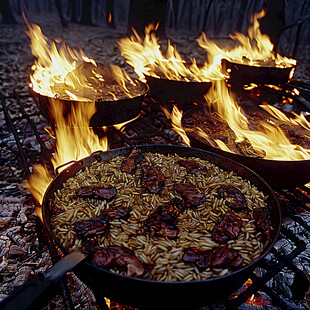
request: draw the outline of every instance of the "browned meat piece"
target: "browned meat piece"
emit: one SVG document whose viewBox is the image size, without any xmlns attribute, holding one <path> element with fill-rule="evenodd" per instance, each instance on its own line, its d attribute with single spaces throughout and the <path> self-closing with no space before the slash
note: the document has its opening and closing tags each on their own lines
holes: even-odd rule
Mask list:
<svg viewBox="0 0 310 310">
<path fill-rule="evenodd" d="M 84 239 L 83 243 L 82 244 L 82 252 L 89 254 L 92 254 L 100 250 L 100 248 L 97 240 L 93 239 Z"/>
<path fill-rule="evenodd" d="M 237 250 L 229 248 L 225 245 L 226 246 L 219 246 L 214 248 L 210 251 L 204 251 L 196 249 L 191 248 L 185 249 L 182 258 L 183 261 L 193 263 L 200 269 L 204 269 L 210 267 L 216 268 L 239 267 L 241 266 L 243 260 L 242 257 Z"/>
<path fill-rule="evenodd" d="M 208 255 L 209 251 L 203 251 L 196 249 L 190 248 L 186 248 L 188 249 L 185 249 L 183 254 L 182 259 L 185 262 L 193 263 L 201 270 L 202 270 L 208 267 Z"/>
<path fill-rule="evenodd" d="M 227 212 L 223 217 L 220 222 L 214 229 L 212 233 L 212 238 L 217 242 L 221 243 L 225 243 L 231 239 L 238 237 L 239 234 L 241 229 L 242 223 L 242 221 L 238 215 L 236 215 L 232 210 L 231 212 Z"/>
<path fill-rule="evenodd" d="M 266 239 L 269 241 L 271 240 L 271 225 L 270 216 L 268 210 L 262 210 L 262 209 L 254 212 L 253 216 L 254 216 L 256 226 L 258 230 L 262 232 Z"/>
<path fill-rule="evenodd" d="M 229 207 L 233 209 L 238 210 L 245 209 L 247 206 L 247 201 L 245 197 L 238 188 L 235 187 L 230 185 L 223 185 L 218 188 L 219 199 L 220 198 L 224 198 L 225 200 L 225 204 Z"/>
<path fill-rule="evenodd" d="M 153 229 L 158 235 L 165 236 L 171 238 L 176 237 L 178 233 L 178 229 L 175 227 L 175 223 L 179 214 L 183 211 L 184 207 L 182 200 L 178 199 L 173 199 L 165 204 L 158 207 L 153 213 L 149 215 L 145 222 L 146 226 Z"/>
<path fill-rule="evenodd" d="M 181 196 L 187 206 L 196 207 L 200 205 L 207 200 L 204 194 L 199 191 L 201 190 L 198 189 L 193 185 L 189 183 L 183 184 L 185 183 L 177 183 L 173 186 Z"/>
<path fill-rule="evenodd" d="M 221 268 L 230 267 L 228 266 L 238 267 L 241 265 L 242 261 L 242 257 L 237 250 L 232 249 L 224 245 L 225 246 L 220 246 L 212 249 L 209 254 L 208 261 L 208 267 Z"/>
<path fill-rule="evenodd" d="M 83 221 L 79 221 L 74 224 L 74 229 L 76 230 L 78 237 L 84 238 L 88 238 L 96 236 L 100 236 L 105 234 L 108 231 L 109 227 L 110 218 L 106 215 L 104 214 L 96 217 L 92 217 L 91 219 Z"/>
<path fill-rule="evenodd" d="M 142 155 L 141 151 L 134 150 L 128 157 L 124 159 L 121 165 L 121 170 L 127 173 L 132 174 L 134 173 L 137 167 L 137 166 L 144 158 L 143 153 Z"/>
<path fill-rule="evenodd" d="M 188 173 L 194 173 L 192 174 L 199 172 L 200 170 L 200 166 L 197 162 L 188 160 L 179 160 L 177 163 L 181 166 L 186 168 Z"/>
<path fill-rule="evenodd" d="M 170 224 L 170 225 L 164 222 L 161 222 L 161 229 L 155 233 L 157 233 L 157 235 L 170 238 L 176 238 L 178 234 L 179 230 L 179 229 L 172 224 Z"/>
<path fill-rule="evenodd" d="M 143 172 L 142 183 L 150 193 L 154 193 L 156 194 L 160 192 L 163 188 L 164 186 L 164 182 L 165 178 L 161 171 L 160 171 L 146 162 L 141 162 L 140 164 Z"/>
<path fill-rule="evenodd" d="M 202 172 L 203 173 L 208 172 L 208 170 L 207 168 L 202 166 L 196 162 L 195 161 L 187 160 L 179 160 L 177 163 L 181 166 L 185 167 L 186 168 L 188 173 L 192 173 L 193 174 L 198 172 Z"/>
<path fill-rule="evenodd" d="M 112 187 L 104 188 L 105 187 L 95 186 L 87 186 L 79 188 L 75 191 L 75 195 L 79 197 L 92 199 L 96 199 L 110 201 L 116 196 L 117 192 L 116 188 Z"/>
<path fill-rule="evenodd" d="M 131 209 L 129 206 L 128 208 L 123 206 L 118 206 L 114 207 L 101 211 L 101 214 L 104 214 L 110 217 L 110 218 L 121 219 L 125 219 L 125 220 L 129 218 L 130 216 Z"/>
<path fill-rule="evenodd" d="M 144 274 L 145 270 L 144 266 L 138 259 L 135 255 L 134 252 L 129 249 L 122 246 L 110 246 L 101 249 L 93 254 L 92 261 L 95 264 L 100 267 L 108 268 L 109 267 L 115 267 L 119 268 L 126 267 L 127 269 L 127 276 L 132 277 L 140 277 Z"/>
</svg>

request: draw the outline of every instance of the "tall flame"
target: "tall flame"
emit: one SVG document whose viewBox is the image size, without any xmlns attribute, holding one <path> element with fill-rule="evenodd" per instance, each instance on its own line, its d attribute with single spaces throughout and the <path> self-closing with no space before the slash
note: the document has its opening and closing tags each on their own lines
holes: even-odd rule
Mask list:
<svg viewBox="0 0 310 310">
<path fill-rule="evenodd" d="M 94 100 L 87 105 L 79 104 L 72 106 L 72 111 L 65 119 L 64 114 L 65 104 L 59 100 L 51 99 L 51 111 L 55 119 L 56 127 L 55 126 L 56 146 L 54 158 L 50 158 L 54 168 L 55 168 L 72 161 L 78 160 L 88 156 L 92 153 L 99 150 L 107 150 L 108 146 L 106 137 L 100 139 L 89 126 L 89 120 L 96 110 Z M 42 203 L 45 191 L 53 178 L 53 174 L 46 166 L 39 164 L 34 167 L 34 172 L 29 178 L 27 186 L 36 200 L 40 203 Z"/>
<path fill-rule="evenodd" d="M 129 84 L 132 90 L 136 85 L 132 79 L 122 69 L 115 65 L 107 66 L 102 64 L 98 64 L 92 59 L 87 57 L 82 50 L 78 50 L 72 49 L 60 40 L 52 40 L 43 35 L 41 28 L 37 25 L 31 24 L 25 19 L 28 29 L 27 33 L 31 40 L 31 50 L 36 59 L 32 67 L 33 73 L 30 77 L 31 82 L 30 86 L 36 93 L 53 98 L 59 98 L 67 100 L 84 101 L 89 101 L 99 99 L 117 100 L 119 96 L 131 97 L 128 87 Z"/>
<path fill-rule="evenodd" d="M 55 129 L 56 145 L 55 152 L 51 161 L 54 168 L 58 167 L 67 163 L 81 159 L 90 155 L 95 151 L 108 149 L 107 137 L 99 138 L 89 126 L 89 121 L 96 111 L 95 101 L 85 97 L 81 98 L 77 93 L 75 88 L 79 83 L 83 86 L 90 86 L 87 79 L 91 78 L 95 80 L 95 83 L 101 83 L 106 77 L 101 75 L 96 72 L 97 64 L 92 60 L 86 57 L 82 51 L 78 52 L 67 47 L 64 43 L 58 48 L 56 41 L 51 41 L 43 35 L 39 26 L 27 23 L 29 30 L 28 34 L 31 39 L 31 49 L 36 59 L 34 66 L 33 65 L 34 73 L 30 77 L 33 90 L 48 97 L 50 104 L 49 112 L 54 120 L 55 124 Z M 46 190 L 54 176 L 53 171 L 50 171 L 47 166 L 40 164 L 34 167 L 34 170 L 26 185 L 29 189 L 36 200 L 41 204 Z M 67 87 L 66 92 L 70 99 L 77 100 L 84 100 L 71 105 L 70 113 L 68 114 L 66 105 L 71 103 L 58 99 L 55 90 L 55 85 L 66 82 Z M 123 82 L 123 74 L 118 67 L 111 67 L 109 72 L 113 72 L 113 77 L 120 86 Z M 75 73 L 82 70 L 90 71 L 91 75 L 85 75 L 83 71 L 79 76 Z M 76 67 L 82 62 L 87 64 L 82 67 Z M 41 216 L 40 210 L 37 210 L 38 215 Z M 123 84 L 123 90 L 128 86 Z"/>
<path fill-rule="evenodd" d="M 260 27 L 258 20 L 266 15 L 264 9 L 262 11 L 253 15 L 251 19 L 252 24 L 248 29 L 248 36 L 244 35 L 238 32 L 230 36 L 233 40 L 240 43 L 236 47 L 230 50 L 223 49 L 213 42 L 207 39 L 205 33 L 201 34 L 197 41 L 201 47 L 207 50 L 211 57 L 218 57 L 226 59 L 232 62 L 251 65 L 254 66 L 265 66 L 288 67 L 296 66 L 296 60 L 288 58 L 274 52 L 274 47 L 269 38 L 266 34 L 261 34 Z"/>
<path fill-rule="evenodd" d="M 207 103 L 211 110 L 215 112 L 224 120 L 225 120 L 236 135 L 236 142 L 248 141 L 256 152 L 263 154 L 262 158 L 274 160 L 301 160 L 310 159 L 310 149 L 306 149 L 298 145 L 291 143 L 282 129 L 278 126 L 277 122 L 270 120 L 264 120 L 260 121 L 259 126 L 255 129 L 250 128 L 249 123 L 244 113 L 238 105 L 235 98 L 230 92 L 225 81 L 216 81 L 205 97 Z M 295 118 L 289 118 L 276 108 L 269 105 L 265 104 L 261 106 L 275 119 L 279 120 L 282 124 L 286 124 L 292 126 L 298 126 L 306 130 L 309 134 L 304 136 L 305 139 L 310 139 L 310 124 L 303 115 L 295 115 Z M 216 139 L 215 140 L 199 127 L 195 128 L 197 133 L 213 146 L 228 152 L 234 152 L 223 141 Z M 173 126 L 176 132 L 179 132 L 180 120 L 182 117 L 182 112 L 175 106 L 174 108 L 178 110 L 173 113 L 178 116 L 176 119 L 171 118 Z M 189 140 L 186 136 L 185 144 Z"/>
<path fill-rule="evenodd" d="M 168 40 L 168 44 L 166 54 L 164 55 L 158 42 L 155 33 L 158 25 L 150 24 L 145 29 L 145 35 L 144 39 L 140 37 L 134 29 L 133 30 L 134 34 L 129 38 L 120 39 L 118 43 L 121 51 L 121 55 L 125 58 L 127 63 L 133 67 L 136 73 L 142 81 L 145 81 L 145 75 L 149 75 L 155 77 L 163 77 L 172 80 L 195 81 L 200 82 L 223 78 L 223 74 L 220 71 L 216 63 L 210 61 L 205 63 L 201 66 L 198 66 L 194 58 L 189 66 L 182 58 L 176 48 L 171 45 Z"/>
</svg>

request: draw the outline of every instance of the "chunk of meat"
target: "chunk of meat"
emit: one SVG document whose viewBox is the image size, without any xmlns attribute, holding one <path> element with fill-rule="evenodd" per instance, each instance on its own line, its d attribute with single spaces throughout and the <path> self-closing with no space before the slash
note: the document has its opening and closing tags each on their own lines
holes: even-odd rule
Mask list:
<svg viewBox="0 0 310 310">
<path fill-rule="evenodd" d="M 236 210 L 241 210 L 246 208 L 247 206 L 247 201 L 245 197 L 238 188 L 235 187 L 230 185 L 223 185 L 218 188 L 219 199 L 220 198 L 226 199 L 225 200 L 225 204 L 229 207 Z"/>
<path fill-rule="evenodd" d="M 131 207 L 118 206 L 114 206 L 114 207 L 101 211 L 101 214 L 104 214 L 110 217 L 111 218 L 119 219 L 123 219 L 125 220 L 129 218 L 130 217 Z"/>
<path fill-rule="evenodd" d="M 135 255 L 134 252 L 127 248 L 122 246 L 110 246 L 108 247 L 102 248 L 93 254 L 92 258 L 92 262 L 98 266 L 106 268 L 113 267 L 119 268 L 126 267 L 127 269 L 127 276 L 132 277 L 140 277 L 144 275 L 145 270 L 144 266 Z"/>
<path fill-rule="evenodd" d="M 182 258 L 183 262 L 193 263 L 200 269 L 204 269 L 209 267 L 216 268 L 239 267 L 241 266 L 243 260 L 242 257 L 237 250 L 228 247 L 226 245 L 222 246 L 214 247 L 211 251 L 207 250 L 205 251 L 202 250 L 190 248 L 185 249 Z"/>
<path fill-rule="evenodd" d="M 254 217 L 256 226 L 259 231 L 263 233 L 264 237 L 269 241 L 271 240 L 271 224 L 269 211 L 267 210 L 259 209 L 261 210 L 254 211 L 253 216 Z"/>
<path fill-rule="evenodd" d="M 179 160 L 177 163 L 181 166 L 186 168 L 186 169 L 188 173 L 192 173 L 192 174 L 196 173 L 200 171 L 200 166 L 197 162 L 188 160 Z"/>
<path fill-rule="evenodd" d="M 224 246 L 220 246 L 212 249 L 209 254 L 208 261 L 208 267 L 221 268 L 230 267 L 228 266 L 238 267 L 241 265 L 242 261 L 242 257 L 237 250 L 230 248 L 225 245 Z"/>
<path fill-rule="evenodd" d="M 163 189 L 164 185 L 165 178 L 161 171 L 156 168 L 145 162 L 141 162 L 140 164 L 143 172 L 142 181 L 143 186 L 151 193 L 157 194 L 158 193 Z"/>
<path fill-rule="evenodd" d="M 79 197 L 93 199 L 103 200 L 110 201 L 116 196 L 117 192 L 116 188 L 112 187 L 106 187 L 108 188 L 97 186 L 87 186 L 79 188 L 75 191 L 75 195 Z"/>
<path fill-rule="evenodd" d="M 135 150 L 133 150 L 131 154 L 126 158 L 123 161 L 121 165 L 121 170 L 129 174 L 133 174 L 137 168 L 137 166 L 144 158 L 144 157 L 141 151 Z"/>
<path fill-rule="evenodd" d="M 242 223 L 242 221 L 239 216 L 232 211 L 230 211 L 225 214 L 218 225 L 216 225 L 212 233 L 212 238 L 217 242 L 221 243 L 225 243 L 230 240 L 236 238 L 239 234 L 241 229 Z"/>
<path fill-rule="evenodd" d="M 209 251 L 204 251 L 196 249 L 190 248 L 188 248 L 184 250 L 184 252 L 182 258 L 183 261 L 189 263 L 193 263 L 201 270 L 206 269 L 208 266 L 208 259 Z"/>
<path fill-rule="evenodd" d="M 83 241 L 81 250 L 83 253 L 92 254 L 100 250 L 100 247 L 97 240 L 95 239 L 84 239 Z"/>
<path fill-rule="evenodd" d="M 178 229 L 175 227 L 175 223 L 180 213 L 183 211 L 184 207 L 182 200 L 175 198 L 167 203 L 160 206 L 151 214 L 148 217 L 145 221 L 145 225 L 149 228 L 153 228 L 157 235 L 165 236 L 171 238 L 176 237 L 178 233 Z"/>
<path fill-rule="evenodd" d="M 196 207 L 200 205 L 206 201 L 206 198 L 204 194 L 198 189 L 193 185 L 189 183 L 177 183 L 173 186 L 179 194 L 180 194 L 186 205 L 192 207 Z"/>
<path fill-rule="evenodd" d="M 96 217 L 92 217 L 91 219 L 83 221 L 79 221 L 74 224 L 74 228 L 77 233 L 78 237 L 84 238 L 88 238 L 96 236 L 100 236 L 106 234 L 109 228 L 110 217 L 104 214 L 101 215 Z"/>
</svg>

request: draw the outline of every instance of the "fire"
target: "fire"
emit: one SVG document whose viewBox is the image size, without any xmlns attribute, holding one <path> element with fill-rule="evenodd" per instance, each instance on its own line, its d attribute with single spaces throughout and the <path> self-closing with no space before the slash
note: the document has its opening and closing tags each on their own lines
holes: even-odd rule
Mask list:
<svg viewBox="0 0 310 310">
<path fill-rule="evenodd" d="M 65 106 L 60 100 L 51 99 L 52 113 L 55 119 L 56 125 L 55 130 L 56 142 L 56 146 L 54 158 L 51 159 L 54 168 L 72 161 L 76 161 L 90 155 L 94 152 L 100 150 L 107 150 L 108 146 L 106 137 L 100 139 L 89 126 L 89 120 L 96 110 L 95 107 L 95 102 L 93 101 L 86 105 L 80 104 L 74 106 L 71 113 L 65 118 L 63 113 Z M 41 204 L 46 190 L 53 178 L 53 175 L 46 166 L 40 164 L 34 167 L 34 171 L 28 181 L 27 186 L 36 200 Z"/>
<path fill-rule="evenodd" d="M 120 68 L 114 65 L 108 67 L 102 64 L 97 64 L 94 60 L 87 57 L 82 50 L 78 50 L 72 49 L 60 40 L 51 40 L 42 34 L 41 28 L 37 25 L 31 24 L 25 20 L 29 30 L 27 33 L 31 40 L 31 50 L 36 59 L 32 67 L 33 73 L 30 77 L 31 82 L 30 87 L 37 93 L 52 98 L 60 98 L 65 100 L 88 101 L 99 99 L 116 100 L 120 97 L 131 97 L 128 87 L 132 89 L 136 86 L 135 82 Z"/>
<path fill-rule="evenodd" d="M 251 128 L 245 114 L 237 104 L 235 98 L 230 92 L 224 81 L 216 81 L 205 97 L 207 104 L 211 110 L 217 113 L 220 117 L 226 121 L 237 137 L 235 142 L 240 142 L 247 140 L 256 152 L 266 159 L 281 160 L 301 160 L 310 159 L 310 149 L 306 149 L 298 145 L 292 144 L 286 136 L 283 130 L 277 124 L 277 122 L 270 120 L 262 120 L 255 129 Z M 303 115 L 295 115 L 295 118 L 289 118 L 276 108 L 266 104 L 262 106 L 274 119 L 281 121 L 281 124 L 292 126 L 299 126 L 308 131 L 309 135 L 307 135 L 303 138 L 310 139 L 310 124 Z M 214 140 L 209 136 L 199 127 L 195 129 L 199 135 L 205 139 L 213 146 L 229 152 L 233 152 L 222 140 Z M 174 128 L 179 128 L 182 116 L 182 111 L 174 111 L 174 115 L 178 115 L 177 119 L 172 119 Z"/>
<path fill-rule="evenodd" d="M 264 9 L 262 11 L 253 15 L 251 19 L 252 24 L 248 29 L 248 36 L 242 34 L 238 32 L 230 36 L 233 40 L 240 43 L 235 48 L 228 50 L 223 49 L 213 42 L 207 39 L 206 35 L 203 32 L 197 40 L 200 46 L 208 51 L 212 56 L 220 56 L 220 58 L 236 63 L 245 64 L 253 66 L 257 66 L 288 67 L 292 67 L 296 65 L 296 60 L 282 56 L 274 52 L 274 47 L 269 38 L 266 34 L 261 34 L 260 27 L 258 20 L 266 15 Z M 293 75 L 293 71 L 292 69 L 291 75 Z"/>
<path fill-rule="evenodd" d="M 55 131 L 56 145 L 55 152 L 51 161 L 54 168 L 58 167 L 67 163 L 81 159 L 90 155 L 95 151 L 108 149 L 107 137 L 99 138 L 89 126 L 89 121 L 96 111 L 95 99 L 92 97 L 98 90 L 94 85 L 101 87 L 106 80 L 106 76 L 96 71 L 99 67 L 94 60 L 87 58 L 82 51 L 72 50 L 63 43 L 59 49 L 57 41 L 51 41 L 43 35 L 39 26 L 27 23 L 29 30 L 28 34 L 31 39 L 31 48 L 33 55 L 37 58 L 33 66 L 34 72 L 30 77 L 33 90 L 38 93 L 47 96 L 50 102 L 50 112 L 55 122 Z M 26 185 L 36 200 L 41 204 L 46 190 L 48 186 L 53 179 L 54 173 L 44 165 L 39 164 L 34 167 L 33 172 Z M 113 72 L 113 80 L 125 90 L 127 86 L 127 77 L 120 68 L 115 66 L 108 69 L 109 72 Z M 65 94 L 68 98 L 79 102 L 71 105 L 71 111 L 69 115 L 66 111 L 66 105 L 70 103 L 58 99 L 60 95 L 58 91 L 59 85 L 66 85 Z M 41 210 L 37 210 L 38 215 L 41 216 Z M 117 97 L 112 91 L 111 96 Z M 101 68 L 105 73 L 106 68 Z M 88 80 L 92 78 L 92 83 Z"/>
<path fill-rule="evenodd" d="M 182 127 L 181 121 L 183 112 L 179 110 L 178 109 L 176 105 L 175 106 L 174 104 L 173 109 L 171 114 L 165 107 L 161 106 L 161 107 L 167 118 L 168 119 L 170 119 L 174 129 L 182 138 L 185 144 L 189 146 L 190 146 L 190 142 L 188 137 L 186 134 L 186 133 Z"/>
<path fill-rule="evenodd" d="M 166 78 L 170 80 L 203 82 L 223 78 L 224 76 L 220 71 L 218 67 L 220 60 L 216 56 L 214 59 L 204 63 L 201 67 L 197 65 L 195 58 L 189 66 L 182 58 L 176 48 L 171 45 L 169 40 L 165 56 L 163 53 L 155 35 L 158 25 L 151 24 L 145 28 L 145 36 L 143 40 L 133 28 L 134 34 L 129 38 L 124 38 L 118 41 L 121 52 L 121 55 L 125 58 L 127 63 L 133 67 L 140 80 L 145 81 L 145 76 L 162 77 Z"/>
</svg>

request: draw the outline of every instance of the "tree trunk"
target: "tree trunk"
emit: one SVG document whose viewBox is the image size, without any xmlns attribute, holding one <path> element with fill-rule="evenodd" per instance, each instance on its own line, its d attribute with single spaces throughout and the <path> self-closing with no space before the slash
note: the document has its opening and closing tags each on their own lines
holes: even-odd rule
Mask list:
<svg viewBox="0 0 310 310">
<path fill-rule="evenodd" d="M 261 32 L 268 35 L 269 36 L 272 43 L 274 44 L 275 50 L 277 49 L 281 33 L 285 23 L 284 20 L 284 0 L 267 0 L 265 3 L 266 14 L 264 18 L 262 18 L 260 25 Z"/>
<path fill-rule="evenodd" d="M 0 13 L 2 16 L 2 23 L 5 24 L 17 24 L 17 22 L 12 12 L 11 7 L 9 1 L 10 0 L 0 0 Z"/>
<path fill-rule="evenodd" d="M 159 22 L 159 27 L 156 34 L 160 36 L 165 36 L 165 20 L 166 4 L 166 0 L 131 0 L 130 5 L 129 13 L 128 32 L 130 33 L 132 27 L 137 31 L 139 35 L 143 35 L 145 27 L 151 23 L 155 23 L 155 24 Z"/>
<path fill-rule="evenodd" d="M 70 21 L 74 23 L 77 23 L 78 21 L 77 6 L 77 0 L 70 0 L 71 8 L 71 16 Z"/>
<path fill-rule="evenodd" d="M 55 0 L 55 4 L 60 18 L 62 25 L 62 27 L 67 28 L 68 28 L 68 26 L 67 22 L 64 17 L 62 8 L 60 0 Z"/>
<path fill-rule="evenodd" d="M 107 25 L 111 28 L 114 29 L 116 28 L 115 22 L 114 7 L 114 0 L 106 0 L 105 13 Z"/>
<path fill-rule="evenodd" d="M 82 0 L 82 8 L 80 24 L 87 25 L 93 25 L 92 21 L 92 17 L 91 0 Z"/>
</svg>

